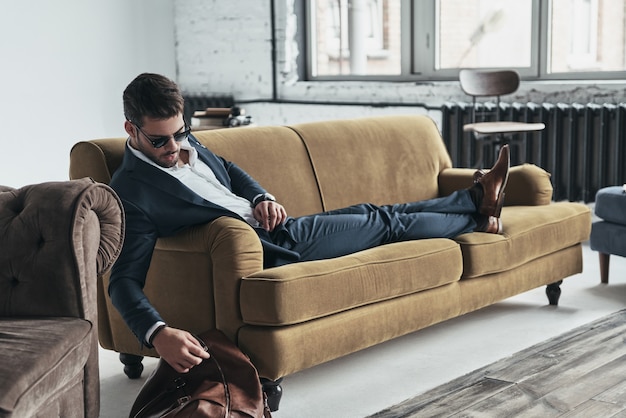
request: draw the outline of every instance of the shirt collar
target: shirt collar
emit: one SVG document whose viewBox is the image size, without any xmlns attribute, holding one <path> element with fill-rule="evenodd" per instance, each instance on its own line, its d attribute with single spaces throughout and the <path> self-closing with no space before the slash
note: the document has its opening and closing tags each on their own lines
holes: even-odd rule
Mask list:
<svg viewBox="0 0 626 418">
<path fill-rule="evenodd" d="M 181 141 L 181 149 L 187 150 L 189 154 L 189 165 L 193 167 L 193 165 L 194 167 L 198 157 L 198 153 L 196 149 L 190 144 L 188 139 L 184 139 L 186 140 Z"/>
<path fill-rule="evenodd" d="M 166 171 L 174 171 L 180 168 L 176 166 L 168 168 L 163 167 L 157 164 L 140 151 L 134 148 L 130 144 L 130 137 L 127 141 L 127 146 L 132 153 L 138 158 L 147 163 L 162 170 Z M 189 164 L 192 168 L 196 162 L 198 157 L 198 153 L 196 149 L 189 143 L 188 138 L 180 142 L 180 149 L 188 151 L 189 155 Z"/>
</svg>

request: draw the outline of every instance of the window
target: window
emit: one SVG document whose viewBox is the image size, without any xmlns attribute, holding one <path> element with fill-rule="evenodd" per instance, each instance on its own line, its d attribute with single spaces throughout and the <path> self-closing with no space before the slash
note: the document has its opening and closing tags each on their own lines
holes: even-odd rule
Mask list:
<svg viewBox="0 0 626 418">
<path fill-rule="evenodd" d="M 312 15 L 315 29 L 311 34 L 316 40 L 310 44 L 315 55 L 315 66 L 311 72 L 315 75 L 339 75 L 400 74 L 400 34 L 398 30 L 400 26 L 400 2 L 385 0 L 318 0 L 313 2 Z"/>
<path fill-rule="evenodd" d="M 546 79 L 624 78 L 626 71 L 626 0 L 337 0 L 308 0 L 308 79 L 416 79 L 435 80 L 456 79 L 459 68 L 515 68 L 526 78 Z"/>
<path fill-rule="evenodd" d="M 589 0 L 561 0 L 551 2 L 550 19 L 552 29 L 548 67 L 548 71 L 552 73 L 599 72 L 625 71 L 624 19 L 625 13 L 625 5 L 621 0 L 613 1 Z"/>
<path fill-rule="evenodd" d="M 436 34 L 436 69 L 491 67 L 512 67 L 519 68 L 530 67 L 532 50 L 531 46 L 533 14 L 532 0 L 508 1 L 468 0 L 444 0 L 438 2 Z"/>
</svg>

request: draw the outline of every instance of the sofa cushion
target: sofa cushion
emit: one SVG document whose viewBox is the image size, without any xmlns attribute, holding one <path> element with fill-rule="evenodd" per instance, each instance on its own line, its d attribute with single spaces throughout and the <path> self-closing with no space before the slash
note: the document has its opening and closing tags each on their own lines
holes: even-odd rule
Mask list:
<svg viewBox="0 0 626 418">
<path fill-rule="evenodd" d="M 241 286 L 241 307 L 244 323 L 259 325 L 288 325 L 302 322 L 358 307 L 444 285 L 459 280 L 462 267 L 461 253 L 459 247 L 454 241 L 445 239 L 430 239 L 390 244 L 334 259 L 298 263 L 265 270 L 243 278 Z"/>
<path fill-rule="evenodd" d="M 0 318 L 0 390 L 0 415 L 31 416 L 33 412 L 39 410 L 49 397 L 65 390 L 78 374 L 83 379 L 84 368 L 94 342 L 91 335 L 92 324 L 87 320 L 71 318 L 36 319 Z M 75 411 L 83 410 L 82 403 Z"/>
<path fill-rule="evenodd" d="M 507 271 L 523 265 L 527 262 L 577 244 L 585 240 L 589 237 L 591 226 L 591 212 L 587 206 L 580 204 L 565 202 L 541 206 L 526 206 L 504 207 L 502 214 L 503 227 L 504 231 L 502 235 L 480 233 L 463 234 L 455 239 L 461 246 L 463 257 L 463 279 L 478 277 L 489 274 Z"/>
</svg>

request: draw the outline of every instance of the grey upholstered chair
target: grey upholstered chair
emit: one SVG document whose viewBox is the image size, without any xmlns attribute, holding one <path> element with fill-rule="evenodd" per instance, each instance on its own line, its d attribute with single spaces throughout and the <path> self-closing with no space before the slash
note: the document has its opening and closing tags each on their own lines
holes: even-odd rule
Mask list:
<svg viewBox="0 0 626 418">
<path fill-rule="evenodd" d="M 590 238 L 590 246 L 592 250 L 599 252 L 601 283 L 608 283 L 609 279 L 609 263 L 611 254 L 626 257 L 626 185 L 624 186 L 613 186 L 602 188 L 596 193 L 595 204 L 595 213 L 601 220 L 593 223 Z"/>
<path fill-rule="evenodd" d="M 43 183 L 16 189 L 0 185 L 0 417 L 97 417 L 99 413 L 99 390 L 97 323 L 97 277 L 111 266 L 121 250 L 124 232 L 123 210 L 117 195 L 107 186 L 88 179 Z"/>
</svg>

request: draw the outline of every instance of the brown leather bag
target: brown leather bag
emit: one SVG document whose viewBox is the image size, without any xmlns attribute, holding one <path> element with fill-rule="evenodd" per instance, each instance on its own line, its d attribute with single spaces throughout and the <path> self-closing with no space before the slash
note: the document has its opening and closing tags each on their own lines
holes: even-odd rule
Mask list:
<svg viewBox="0 0 626 418">
<path fill-rule="evenodd" d="M 130 414 L 130 418 L 177 417 L 271 418 L 271 413 L 261 386 L 257 370 L 246 355 L 219 330 L 210 330 L 197 337 L 205 346 L 211 357 L 194 367 L 187 373 L 178 373 L 161 358 L 157 367 L 144 384 L 134 403 Z"/>
</svg>

